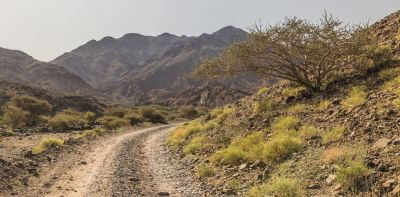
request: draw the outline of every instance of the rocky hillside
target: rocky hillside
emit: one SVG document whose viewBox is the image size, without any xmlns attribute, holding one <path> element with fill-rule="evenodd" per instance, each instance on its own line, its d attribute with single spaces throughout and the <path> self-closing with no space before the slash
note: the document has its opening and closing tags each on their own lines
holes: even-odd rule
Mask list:
<svg viewBox="0 0 400 197">
<path fill-rule="evenodd" d="M 191 122 L 177 129 L 169 138 L 167 142 L 175 152 L 179 152 L 186 162 L 192 166 L 199 179 L 213 188 L 209 192 L 209 196 L 230 196 L 234 195 L 255 197 L 266 196 L 400 196 L 400 167 L 399 158 L 400 136 L 399 132 L 400 110 L 400 64 L 395 61 L 369 70 L 366 74 L 356 75 L 334 82 L 326 92 L 309 94 L 303 88 L 284 82 L 260 90 L 258 94 L 246 97 L 222 109 L 213 110 L 208 116 Z M 399 51 L 398 38 L 400 13 L 397 12 L 374 25 L 374 29 L 383 43 L 390 43 L 395 53 Z"/>
<path fill-rule="evenodd" d="M 78 95 L 91 95 L 105 98 L 105 96 L 97 91 L 87 84 L 77 76 L 69 72 L 65 69 L 56 65 L 38 61 L 23 52 L 19 51 L 0 48 L 0 80 L 4 80 L 24 84 L 30 86 L 34 86 L 54 91 Z"/>
<path fill-rule="evenodd" d="M 128 34 L 120 38 L 106 37 L 98 41 L 93 40 L 78 48 L 55 59 L 52 63 L 59 65 L 80 77 L 86 82 L 96 89 L 121 99 L 126 100 L 130 103 L 140 104 L 150 102 L 163 102 L 167 98 L 174 97 L 181 94 L 185 91 L 199 86 L 201 82 L 187 78 L 189 73 L 205 58 L 217 55 L 220 50 L 235 42 L 241 41 L 247 38 L 247 33 L 243 30 L 232 27 L 226 27 L 212 34 L 204 34 L 198 37 L 176 36 L 171 34 L 165 33 L 155 37 L 151 36 L 145 36 L 138 34 Z M 230 80 L 226 80 L 219 82 L 227 89 L 253 90 L 254 84 L 258 83 L 258 78 L 251 76 L 247 76 Z"/>
<path fill-rule="evenodd" d="M 54 106 L 53 112 L 60 111 L 67 108 L 72 108 L 76 109 L 80 111 L 90 111 L 94 112 L 98 114 L 102 112 L 105 106 L 95 98 L 88 96 L 66 95 L 66 94 L 49 91 L 45 89 L 27 86 L 16 83 L 5 81 L 0 80 L 0 106 L 3 106 L 12 96 L 19 95 L 25 95 L 34 97 L 43 100 L 47 101 Z"/>
</svg>

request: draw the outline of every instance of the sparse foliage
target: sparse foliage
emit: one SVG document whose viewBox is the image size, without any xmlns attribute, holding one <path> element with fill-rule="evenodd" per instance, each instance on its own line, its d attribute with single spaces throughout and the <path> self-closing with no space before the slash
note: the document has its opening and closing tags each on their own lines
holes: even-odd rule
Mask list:
<svg viewBox="0 0 400 197">
<path fill-rule="evenodd" d="M 53 146 L 58 147 L 62 147 L 64 145 L 64 141 L 60 139 L 52 138 L 46 138 L 42 140 L 39 145 L 35 146 L 32 150 L 32 151 L 34 154 L 38 154 L 43 152 L 49 148 Z"/>
<path fill-rule="evenodd" d="M 303 190 L 299 181 L 295 179 L 289 178 L 277 177 L 273 177 L 271 180 L 266 183 L 262 185 L 253 187 L 249 192 L 248 195 L 250 197 L 261 197 L 270 196 L 289 197 L 298 197 L 303 196 Z"/>
<path fill-rule="evenodd" d="M 215 59 L 207 60 L 194 72 L 198 76 L 212 78 L 233 75 L 245 72 L 253 72 L 265 77 L 269 77 L 284 79 L 294 82 L 305 87 L 310 90 L 316 91 L 320 91 L 329 83 L 345 73 L 350 72 L 361 72 L 373 65 L 378 64 L 388 59 L 390 48 L 378 44 L 378 42 L 366 25 L 347 25 L 338 19 L 324 13 L 319 23 L 313 23 L 307 20 L 296 18 L 287 18 L 282 22 L 273 26 L 262 26 L 256 25 L 250 28 L 250 34 L 249 39 L 245 42 L 235 44 L 223 51 L 221 55 Z"/>
<path fill-rule="evenodd" d="M 19 108 L 26 112 L 30 112 L 27 118 L 28 124 L 35 124 L 40 121 L 39 120 L 39 116 L 44 115 L 46 115 L 51 112 L 52 108 L 52 105 L 48 103 L 48 102 L 44 100 L 40 100 L 36 98 L 28 96 L 15 96 L 11 98 L 11 99 L 6 105 L 18 107 Z"/>
<path fill-rule="evenodd" d="M 363 88 L 361 87 L 353 87 L 350 91 L 349 95 L 342 103 L 343 107 L 350 109 L 352 109 L 354 108 L 365 104 L 367 100 L 367 95 Z"/>
<path fill-rule="evenodd" d="M 27 120 L 30 113 L 25 111 L 20 108 L 13 105 L 7 105 L 3 107 L 3 113 L 2 122 L 6 125 L 12 130 L 24 126 Z"/>
</svg>

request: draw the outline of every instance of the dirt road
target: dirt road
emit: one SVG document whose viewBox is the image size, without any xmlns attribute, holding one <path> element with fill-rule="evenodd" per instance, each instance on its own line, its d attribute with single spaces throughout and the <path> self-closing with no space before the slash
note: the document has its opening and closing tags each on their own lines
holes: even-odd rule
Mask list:
<svg viewBox="0 0 400 197">
<path fill-rule="evenodd" d="M 133 196 L 204 196 L 201 184 L 197 183 L 187 166 L 172 158 L 164 144 L 166 136 L 177 125 L 168 125 L 133 131 L 127 133 L 122 135 L 109 138 L 98 142 L 85 152 L 73 158 L 66 158 L 64 162 L 59 162 L 37 180 L 32 182 L 23 196 L 70 197 L 99 197 L 114 196 L 118 197 Z"/>
</svg>

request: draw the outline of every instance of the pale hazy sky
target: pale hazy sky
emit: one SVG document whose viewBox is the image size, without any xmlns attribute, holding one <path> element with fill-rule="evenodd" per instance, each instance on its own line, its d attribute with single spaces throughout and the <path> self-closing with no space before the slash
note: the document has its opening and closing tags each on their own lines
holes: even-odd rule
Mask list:
<svg viewBox="0 0 400 197">
<path fill-rule="evenodd" d="M 92 39 L 98 40 L 105 36 L 120 37 L 127 33 L 139 33 L 149 35 L 158 35 L 165 32 L 181 35 L 198 35 L 202 33 L 211 33 L 225 26 L 231 25 L 245 29 L 250 25 L 260 20 L 264 23 L 273 24 L 279 21 L 286 16 L 296 16 L 313 20 L 317 19 L 325 9 L 336 16 L 348 22 L 362 22 L 369 21 L 373 22 L 387 15 L 400 9 L 400 0 L 0 0 L 0 47 L 21 50 L 40 60 L 48 61 L 87 42 Z"/>
</svg>

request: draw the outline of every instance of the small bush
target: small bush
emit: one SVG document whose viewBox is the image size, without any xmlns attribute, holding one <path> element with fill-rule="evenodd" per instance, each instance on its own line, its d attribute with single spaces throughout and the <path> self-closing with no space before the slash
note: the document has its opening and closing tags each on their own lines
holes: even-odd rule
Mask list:
<svg viewBox="0 0 400 197">
<path fill-rule="evenodd" d="M 300 139 L 296 137 L 293 137 L 284 135 L 280 135 L 275 137 L 266 143 L 264 147 L 263 154 L 263 160 L 268 163 L 274 163 L 278 161 L 283 160 L 290 156 L 293 153 L 300 151 L 302 148 L 302 143 Z"/>
<path fill-rule="evenodd" d="M 309 139 L 319 135 L 320 134 L 320 130 L 314 126 L 310 125 L 303 125 L 305 126 L 301 126 L 299 130 L 300 137 L 302 137 L 304 139 Z"/>
<path fill-rule="evenodd" d="M 12 130 L 22 127 L 26 124 L 28 117 L 30 113 L 22 110 L 22 109 L 13 105 L 7 105 L 3 107 L 3 112 L 2 123 L 6 125 Z"/>
<path fill-rule="evenodd" d="M 134 126 L 139 124 L 143 122 L 145 122 L 145 120 L 141 115 L 134 113 L 130 113 L 126 115 L 125 114 L 124 119 L 127 119 L 130 123 L 131 126 Z"/>
<path fill-rule="evenodd" d="M 190 143 L 185 146 L 183 151 L 186 155 L 190 154 L 194 154 L 199 151 L 205 150 L 207 148 L 208 144 L 207 145 L 208 138 L 204 137 L 194 137 L 190 142 Z"/>
<path fill-rule="evenodd" d="M 325 162 L 337 161 L 341 159 L 346 155 L 346 151 L 344 149 L 337 147 L 332 147 L 334 148 L 330 148 L 324 151 L 322 155 L 322 160 Z"/>
<path fill-rule="evenodd" d="M 53 146 L 62 147 L 64 145 L 64 141 L 60 139 L 52 138 L 46 138 L 42 140 L 39 145 L 34 147 L 32 150 L 32 151 L 34 154 L 38 154 L 43 152 L 49 148 Z"/>
<path fill-rule="evenodd" d="M 294 105 L 290 107 L 289 107 L 288 111 L 289 113 L 293 113 L 293 114 L 302 112 L 306 110 L 308 106 L 304 104 L 299 103 L 295 105 Z"/>
<path fill-rule="evenodd" d="M 246 154 L 241 148 L 234 146 L 229 146 L 229 147 L 213 154 L 210 159 L 211 163 L 214 165 L 226 165 L 231 164 L 236 165 L 238 164 L 246 158 Z"/>
<path fill-rule="evenodd" d="M 96 114 L 92 112 L 86 112 L 85 115 L 85 120 L 88 122 L 94 122 L 96 117 Z"/>
<path fill-rule="evenodd" d="M 300 92 L 306 89 L 307 88 L 302 87 L 299 87 L 295 88 L 290 88 L 284 89 L 282 92 L 282 94 L 284 97 L 288 97 L 295 96 L 295 98 L 298 94 Z"/>
<path fill-rule="evenodd" d="M 396 77 L 400 75 L 400 67 L 395 67 L 397 68 L 393 68 L 385 69 L 379 72 L 379 76 L 384 79 L 387 80 L 391 80 Z"/>
<path fill-rule="evenodd" d="M 28 96 L 15 96 L 11 98 L 11 100 L 6 104 L 21 108 L 24 111 L 29 112 L 28 120 L 29 124 L 37 124 L 38 122 L 38 117 L 42 115 L 46 115 L 50 113 L 52 109 L 52 105 L 47 102 L 47 101 Z"/>
<path fill-rule="evenodd" d="M 221 123 L 226 120 L 227 117 L 234 112 L 234 108 L 233 107 L 228 105 L 229 106 L 225 106 L 223 109 L 222 113 L 221 113 L 212 120 L 215 121 L 217 123 Z"/>
<path fill-rule="evenodd" d="M 273 110 L 277 104 L 274 100 L 268 99 L 266 100 L 260 101 L 256 101 L 255 105 L 254 106 L 254 110 L 252 110 L 256 113 L 261 113 Z"/>
<path fill-rule="evenodd" d="M 199 116 L 199 112 L 193 107 L 195 106 L 185 106 L 181 108 L 180 107 L 179 113 L 182 118 L 191 119 L 197 118 Z"/>
<path fill-rule="evenodd" d="M 211 118 L 215 118 L 221 114 L 223 113 L 224 109 L 222 108 L 216 108 L 214 109 L 210 112 Z"/>
<path fill-rule="evenodd" d="M 343 127 L 334 127 L 329 130 L 330 131 L 325 132 L 322 136 L 322 140 L 324 144 L 329 144 L 327 143 L 335 142 L 341 139 L 345 130 L 345 128 Z"/>
<path fill-rule="evenodd" d="M 86 114 L 78 111 L 75 109 L 70 108 L 62 111 L 58 113 L 54 116 L 48 120 L 49 123 L 53 128 L 58 129 L 69 129 L 73 128 L 78 129 L 84 128 L 87 123 Z"/>
<path fill-rule="evenodd" d="M 367 100 L 366 97 L 367 95 L 363 89 L 364 88 L 358 87 L 353 87 L 350 92 L 348 98 L 343 101 L 342 104 L 343 107 L 351 109 L 365 104 Z"/>
<path fill-rule="evenodd" d="M 273 132 L 278 133 L 284 133 L 293 129 L 298 125 L 300 121 L 296 118 L 292 116 L 284 116 L 286 117 L 281 117 L 277 120 L 274 122 L 273 122 L 271 127 L 273 131 Z"/>
<path fill-rule="evenodd" d="M 299 181 L 295 179 L 278 177 L 273 177 L 271 180 L 264 184 L 260 186 L 256 186 L 251 189 L 248 195 L 250 197 L 260 197 L 271 196 L 288 197 L 292 197 L 303 196 L 303 190 Z"/>
<path fill-rule="evenodd" d="M 301 141 L 299 138 L 283 135 L 279 135 L 266 142 L 263 140 L 263 136 L 261 132 L 256 132 L 246 137 L 240 137 L 235 139 L 227 148 L 223 149 L 212 155 L 211 162 L 215 165 L 226 165 L 230 164 L 235 165 L 239 164 L 242 161 L 250 161 L 261 160 L 268 163 L 274 163 L 279 160 L 283 160 L 293 153 L 301 150 L 302 146 Z"/>
<path fill-rule="evenodd" d="M 365 179 L 365 177 L 369 175 L 369 170 L 365 164 L 363 162 L 359 161 L 354 161 L 350 163 L 348 167 L 340 168 L 337 173 L 337 179 L 339 183 L 341 183 L 344 188 L 356 190 L 361 184 Z"/>
<path fill-rule="evenodd" d="M 259 90 L 256 95 L 259 96 L 263 95 L 269 90 L 268 87 L 264 87 L 260 89 Z"/>
<path fill-rule="evenodd" d="M 393 104 L 393 105 L 400 109 L 400 99 L 396 99 L 392 102 Z"/>
<path fill-rule="evenodd" d="M 389 91 L 394 93 L 399 94 L 400 82 L 400 76 L 398 76 L 384 83 L 381 88 L 382 90 Z"/>
<path fill-rule="evenodd" d="M 202 164 L 200 165 L 198 165 L 195 169 L 196 175 L 201 178 L 210 177 L 214 176 L 215 174 L 214 169 L 212 167 Z"/>
<path fill-rule="evenodd" d="M 167 143 L 172 146 L 176 148 L 184 143 L 186 138 L 191 135 L 198 132 L 202 131 L 203 127 L 203 126 L 199 120 L 195 120 L 191 121 L 187 124 L 179 127 L 173 132 L 170 135 L 167 140 Z"/>
<path fill-rule="evenodd" d="M 94 129 L 92 130 L 84 130 L 81 135 L 80 135 L 76 138 L 80 139 L 84 139 L 97 138 L 98 136 L 102 136 L 103 135 L 105 131 L 101 129 Z"/>
<path fill-rule="evenodd" d="M 130 124 L 129 120 L 126 120 L 126 119 L 113 116 L 105 116 L 96 120 L 96 122 L 102 125 L 104 125 L 107 129 L 111 130 L 123 127 L 130 126 Z"/>
<path fill-rule="evenodd" d="M 318 108 L 318 110 L 323 111 L 327 110 L 331 105 L 332 102 L 328 100 L 323 100 L 321 101 L 320 102 Z"/>
<path fill-rule="evenodd" d="M 157 111 L 152 108 L 148 107 L 141 107 L 139 111 L 143 118 L 147 119 L 149 122 L 153 123 L 157 123 L 166 124 L 167 122 L 164 116 Z"/>
</svg>

